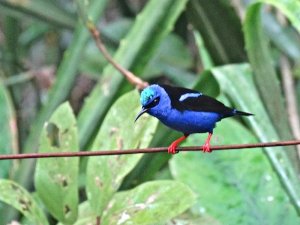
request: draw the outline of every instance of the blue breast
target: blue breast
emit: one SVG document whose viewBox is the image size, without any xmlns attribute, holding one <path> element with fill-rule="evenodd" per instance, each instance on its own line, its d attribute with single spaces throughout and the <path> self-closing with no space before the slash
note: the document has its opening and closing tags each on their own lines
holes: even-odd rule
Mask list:
<svg viewBox="0 0 300 225">
<path fill-rule="evenodd" d="M 188 111 L 188 110 L 181 112 L 175 109 L 171 109 L 171 112 L 164 116 L 157 116 L 158 119 L 167 126 L 178 131 L 182 132 L 186 134 L 199 133 L 212 132 L 217 122 L 223 118 L 220 114 L 211 112 L 204 112 Z"/>
</svg>

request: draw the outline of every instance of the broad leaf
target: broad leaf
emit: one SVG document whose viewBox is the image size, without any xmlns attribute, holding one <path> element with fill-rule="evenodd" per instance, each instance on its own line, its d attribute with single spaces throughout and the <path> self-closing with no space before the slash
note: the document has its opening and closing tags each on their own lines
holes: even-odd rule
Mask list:
<svg viewBox="0 0 300 225">
<path fill-rule="evenodd" d="M 243 149 L 245 150 L 225 151 L 216 151 L 211 154 L 203 154 L 202 152 L 182 153 L 171 160 L 170 164 L 171 172 L 175 178 L 187 184 L 197 193 L 198 205 L 198 210 L 201 215 L 207 216 L 211 216 L 223 224 L 272 224 L 276 225 L 285 224 L 298 224 L 300 220 L 295 211 L 271 166 L 262 150 L 263 149 Z M 237 122 L 232 119 L 223 119 L 217 126 L 214 133 L 217 138 L 217 144 L 232 144 L 253 143 L 257 142 L 256 138 L 246 129 Z M 186 145 L 200 145 L 199 134 L 195 134 L 187 139 Z"/>
<path fill-rule="evenodd" d="M 61 102 L 65 100 L 69 94 L 78 73 L 76 73 L 83 55 L 82 53 L 90 37 L 90 35 L 83 23 L 78 23 L 74 33 L 74 37 L 68 49 L 65 53 L 60 65 L 57 70 L 56 80 L 49 93 L 48 100 L 44 106 L 40 111 L 36 119 L 26 143 L 25 148 L 25 152 L 30 152 L 35 145 L 44 123 L 51 115 Z M 88 13 L 89 19 L 96 22 L 104 10 L 107 0 L 94 0 L 90 2 L 86 2 L 89 8 Z"/>
<path fill-rule="evenodd" d="M 195 218 L 188 214 L 184 215 L 180 214 L 181 213 L 190 207 L 195 203 L 195 194 L 186 186 L 179 182 L 171 181 L 155 181 L 151 182 L 145 183 L 131 190 L 117 193 L 116 192 L 101 218 L 101 224 L 166 224 L 166 221 L 171 219 L 170 224 L 174 221 L 194 221 L 196 222 L 191 224 L 199 224 L 198 221 L 214 221 L 208 218 L 199 220 L 199 217 Z M 95 222 L 96 218 L 88 202 L 83 202 L 79 207 L 79 220 L 73 225 L 81 225 Z M 173 218 L 179 214 L 178 218 Z"/>
<path fill-rule="evenodd" d="M 244 49 L 244 41 L 240 21 L 233 9 L 229 1 L 194 0 L 191 0 L 187 5 L 187 13 L 189 21 L 191 22 L 195 29 L 199 31 L 205 43 L 206 48 L 208 49 L 213 61 L 216 65 L 220 65 L 230 63 L 245 62 L 246 56 Z"/>
<path fill-rule="evenodd" d="M 207 215 L 196 215 L 189 210 L 189 211 L 186 212 L 175 218 L 174 218 L 167 223 L 163 223 L 155 224 L 156 225 L 221 225 L 221 224 L 218 220 Z"/>
<path fill-rule="evenodd" d="M 128 34 L 126 36 L 121 42 L 119 47 L 114 56 L 114 59 L 121 65 L 137 74 L 141 74 L 149 60 L 150 60 L 160 43 L 172 29 L 179 15 L 181 14 L 185 7 L 187 0 L 150 0 L 139 14 Z M 112 65 L 108 65 L 104 70 L 101 78 L 86 101 L 82 109 L 79 114 L 78 121 L 80 136 L 80 142 L 84 147 L 97 128 L 98 122 L 102 121 L 103 118 L 113 100 L 117 95 L 120 90 L 123 78 L 113 67 Z"/>
<path fill-rule="evenodd" d="M 161 222 L 165 222 L 182 213 L 194 204 L 195 200 L 195 196 L 187 186 L 179 182 L 165 180 L 167 181 L 154 181 L 143 184 L 131 190 L 118 193 L 113 197 L 108 207 L 104 212 L 102 219 L 101 224 L 106 225 L 112 225 L 117 224 L 121 225 L 130 224 L 140 224 L 138 225 L 156 224 Z"/>
<path fill-rule="evenodd" d="M 24 152 L 31 152 L 36 149 L 38 140 L 44 124 L 59 105 L 68 97 L 73 86 L 75 80 L 77 76 L 77 70 L 79 66 L 83 56 L 83 51 L 87 42 L 90 37 L 90 35 L 83 23 L 79 22 L 76 27 L 72 41 L 72 42 L 65 53 L 57 70 L 55 82 L 51 87 L 51 90 L 49 91 L 48 100 L 39 112 L 35 119 L 35 120 L 31 127 L 31 130 L 25 144 Z M 94 0 L 85 2 L 89 7 L 88 14 L 90 19 L 96 22 L 102 13 L 103 13 L 107 0 Z M 24 186 L 30 186 L 31 180 L 27 178 L 32 168 L 31 164 L 33 164 L 32 161 L 22 161 L 20 168 L 15 179 Z M 44 12 L 50 9 L 48 8 L 44 8 Z"/>
<path fill-rule="evenodd" d="M 263 27 L 267 34 L 270 39 L 278 49 L 288 56 L 296 62 L 300 62 L 300 41 L 299 43 L 300 38 L 298 33 L 290 26 L 286 26 L 286 25 L 280 23 L 275 16 L 271 14 L 272 12 L 268 13 L 264 13 L 262 16 Z"/>
<path fill-rule="evenodd" d="M 1 180 L 0 178 L 0 201 L 2 201 L 12 206 L 21 212 L 28 220 L 31 224 L 42 225 L 47 225 L 48 223 L 46 217 L 41 209 L 30 194 L 24 188 L 20 186 L 16 183 L 8 180 Z"/>
<path fill-rule="evenodd" d="M 88 75 L 92 78 L 97 79 L 102 75 L 99 73 L 108 63 L 104 56 L 99 50 L 99 49 L 95 47 L 94 41 L 92 38 L 84 50 L 82 60 L 80 63 L 80 72 L 84 74 Z M 133 19 L 123 18 L 111 22 L 102 27 L 101 28 L 101 35 L 104 40 L 109 39 L 105 44 L 108 51 L 112 54 L 115 48 L 120 41 L 126 34 L 132 25 L 133 21 L 131 20 Z"/>
<path fill-rule="evenodd" d="M 154 56 L 148 64 L 142 74 L 143 78 L 151 78 L 151 76 L 156 75 L 164 74 L 169 71 L 169 73 L 178 69 L 182 69 L 180 70 L 186 69 L 191 67 L 192 61 L 191 55 L 182 39 L 178 36 L 174 34 L 170 34 L 162 41 L 159 47 Z M 181 81 L 184 80 L 189 81 L 188 76 L 191 74 L 185 75 L 177 75 L 177 80 Z M 183 83 L 184 86 L 184 82 Z"/>
<path fill-rule="evenodd" d="M 254 4 L 248 8 L 244 26 L 245 37 L 248 56 L 254 73 L 254 79 L 255 83 L 263 102 L 266 107 L 267 111 L 274 126 L 280 138 L 285 139 L 289 139 L 292 137 L 288 122 L 287 116 L 287 112 L 284 103 L 282 93 L 278 78 L 276 74 L 275 68 L 272 61 L 271 54 L 268 47 L 268 41 L 262 27 L 261 16 L 261 4 Z"/>
<path fill-rule="evenodd" d="M 17 133 L 17 123 L 14 111 L 13 104 L 8 92 L 5 87 L 1 84 L 0 85 L 0 106 L 1 104 L 0 111 L 0 132 L 1 136 L 0 141 L 0 154 L 8 154 L 17 153 L 18 144 Z M 12 165 L 12 161 L 7 160 L 4 160 L 0 161 L 0 178 L 8 178 L 10 169 Z"/>
<path fill-rule="evenodd" d="M 17 123 L 14 110 L 12 101 L 6 88 L 0 83 L 0 106 L 1 104 L 0 111 L 0 132 L 1 136 L 0 141 L 0 154 L 8 154 L 17 153 L 18 150 Z M 12 169 L 12 165 L 13 165 L 12 161 L 8 160 L 2 160 L 0 163 L 0 178 L 9 178 L 9 174 Z M 6 214 L 4 205 L 0 203 L 0 214 Z"/>
<path fill-rule="evenodd" d="M 263 142 L 274 140 L 280 140 L 280 139 L 262 103 L 256 88 L 255 87 L 251 71 L 248 64 L 241 64 L 239 65 L 230 65 L 212 69 L 212 73 L 218 81 L 223 92 L 228 95 L 237 107 L 240 110 L 253 113 L 255 116 L 251 117 L 247 117 L 247 121 L 254 131 L 259 140 Z M 300 214 L 300 209 L 298 203 L 300 201 L 298 188 L 299 186 L 299 181 L 292 166 L 287 154 L 289 147 L 282 148 L 284 147 L 270 148 L 265 148 L 265 152 L 273 167 L 280 178 L 285 189 L 290 196 L 290 199 Z"/>
<path fill-rule="evenodd" d="M 272 140 L 279 140 L 279 136 L 270 119 L 262 102 L 254 83 L 253 79 L 252 72 L 248 64 L 238 64 L 236 65 L 231 65 L 220 67 L 215 68 L 211 70 L 212 73 L 219 83 L 222 91 L 229 96 L 234 103 L 240 110 L 253 113 L 255 116 L 251 117 L 247 117 L 247 121 L 253 129 L 260 140 L 260 141 L 265 142 Z M 287 158 L 286 152 L 282 151 L 281 148 L 271 149 L 273 148 L 266 148 L 270 154 L 276 153 L 281 160 L 287 160 L 283 163 L 280 164 L 288 166 L 289 162 Z M 292 167 L 291 167 L 289 173 L 293 174 Z"/>
<path fill-rule="evenodd" d="M 72 224 L 74 225 L 83 225 L 92 224 L 96 222 L 96 218 L 95 215 L 92 210 L 88 201 L 81 202 L 78 208 L 78 219 L 77 221 Z M 63 223 L 59 223 L 56 225 L 64 225 Z"/>
<path fill-rule="evenodd" d="M 24 15 L 34 17 L 46 22 L 50 24 L 54 24 L 63 27 L 71 29 L 74 28 L 75 22 L 76 22 L 76 18 L 65 10 L 65 9 L 61 7 L 53 1 L 33 0 L 25 2 L 17 2 L 6 0 L 0 2 L 1 8 L 0 6 L 1 14 L 9 12 L 9 14 L 13 14 L 13 15 L 24 19 Z"/>
<path fill-rule="evenodd" d="M 139 100 L 139 93 L 136 91 L 132 91 L 119 98 L 109 111 L 94 142 L 92 149 L 97 150 L 140 148 L 147 147 L 151 140 L 156 128 L 157 122 L 154 118 L 150 118 L 148 115 L 144 115 L 134 124 L 134 119 L 140 109 Z M 137 154 L 133 155 L 92 157 L 88 160 L 87 171 L 87 195 L 92 208 L 97 215 L 100 215 L 112 196 L 118 189 L 123 179 L 134 167 L 138 162 L 142 156 L 142 154 Z"/>
<path fill-rule="evenodd" d="M 300 11 L 300 2 L 297 0 L 257 0 L 257 2 L 268 4 L 269 4 L 275 7 L 279 10 L 290 20 L 291 24 L 295 27 L 298 32 L 300 32 L 300 17 L 299 19 Z"/>
<path fill-rule="evenodd" d="M 79 158 L 56 158 L 38 159 L 35 174 L 35 185 L 38 195 L 46 206 L 50 213 L 61 222 L 66 223 L 72 223 L 77 219 L 78 196 L 78 180 Z M 64 103 L 56 110 L 50 119 L 45 125 L 41 135 L 40 142 L 39 152 L 67 152 L 65 151 L 77 152 L 79 149 L 78 137 L 75 117 L 68 103 Z"/>
</svg>

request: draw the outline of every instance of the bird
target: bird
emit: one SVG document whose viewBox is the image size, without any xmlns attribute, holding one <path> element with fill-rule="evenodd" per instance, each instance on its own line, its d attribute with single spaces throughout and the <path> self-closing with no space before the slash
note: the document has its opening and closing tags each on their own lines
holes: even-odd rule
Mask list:
<svg viewBox="0 0 300 225">
<path fill-rule="evenodd" d="M 179 152 L 176 149 L 182 141 L 184 141 L 190 134 L 199 133 L 208 133 L 208 136 L 202 148 L 202 152 L 211 152 L 210 142 L 216 123 L 225 118 L 236 116 L 252 116 L 252 113 L 243 112 L 233 108 L 228 107 L 219 101 L 198 91 L 186 88 L 167 85 L 168 84 L 152 84 L 143 89 L 140 95 L 140 101 L 142 108 L 136 117 L 135 122 L 145 113 L 147 113 L 161 121 L 165 125 L 170 128 L 183 133 L 183 136 L 172 142 L 168 149 L 168 154 L 174 154 Z"/>
</svg>

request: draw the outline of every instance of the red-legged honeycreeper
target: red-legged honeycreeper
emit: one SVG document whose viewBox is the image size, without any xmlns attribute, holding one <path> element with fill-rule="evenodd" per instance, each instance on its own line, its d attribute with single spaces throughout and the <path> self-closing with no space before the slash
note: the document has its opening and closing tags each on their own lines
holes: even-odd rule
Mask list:
<svg viewBox="0 0 300 225">
<path fill-rule="evenodd" d="M 196 133 L 204 133 L 208 132 L 209 134 L 203 147 L 203 152 L 211 152 L 210 145 L 210 140 L 217 122 L 224 118 L 235 116 L 249 116 L 254 114 L 239 111 L 228 107 L 222 103 L 211 97 L 205 95 L 197 91 L 185 88 L 166 85 L 153 84 L 144 89 L 141 93 L 140 100 L 142 107 L 142 109 L 137 116 L 135 122 L 142 114 L 147 113 L 159 119 L 165 125 L 184 134 L 183 136 L 173 142 L 168 148 L 168 153 L 175 154 L 177 146 L 191 134 Z"/>
</svg>

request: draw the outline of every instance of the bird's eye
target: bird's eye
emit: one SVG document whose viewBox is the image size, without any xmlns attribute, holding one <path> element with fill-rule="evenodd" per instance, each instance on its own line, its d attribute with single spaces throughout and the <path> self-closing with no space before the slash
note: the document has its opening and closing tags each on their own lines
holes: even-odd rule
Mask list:
<svg viewBox="0 0 300 225">
<path fill-rule="evenodd" d="M 146 106 L 146 108 L 152 108 L 156 106 L 159 102 L 160 101 L 160 97 L 156 97 L 155 99 Z"/>
</svg>

